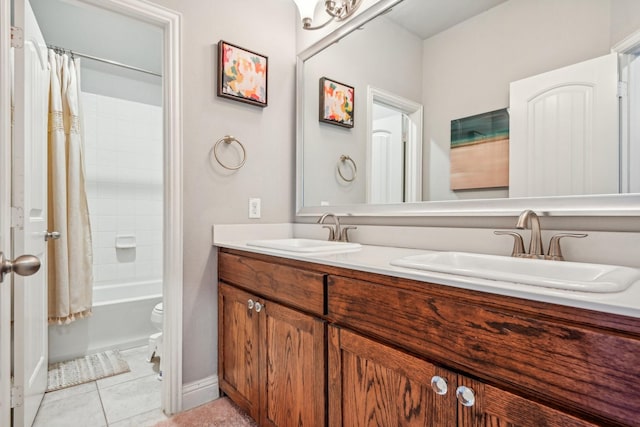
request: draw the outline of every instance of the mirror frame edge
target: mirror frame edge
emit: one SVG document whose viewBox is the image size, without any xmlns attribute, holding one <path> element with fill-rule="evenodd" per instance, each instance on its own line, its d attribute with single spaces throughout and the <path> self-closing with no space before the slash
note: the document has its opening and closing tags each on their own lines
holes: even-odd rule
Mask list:
<svg viewBox="0 0 640 427">
<path fill-rule="evenodd" d="M 303 116 L 304 97 L 302 92 L 303 84 L 303 65 L 305 60 L 318 53 L 367 22 L 404 0 L 381 0 L 302 51 L 297 55 L 296 68 L 296 206 L 295 217 L 299 219 L 317 216 L 329 211 L 337 215 L 356 217 L 481 217 L 516 216 L 525 209 L 530 209 L 548 216 L 640 216 L 640 193 L 616 194 L 490 199 L 427 201 L 397 204 L 366 204 L 305 207 L 303 195 L 304 186 L 303 165 L 303 135 L 304 131 Z M 630 43 L 626 39 L 610 49 L 620 52 L 624 42 Z M 640 31 L 627 38 L 638 35 Z"/>
</svg>

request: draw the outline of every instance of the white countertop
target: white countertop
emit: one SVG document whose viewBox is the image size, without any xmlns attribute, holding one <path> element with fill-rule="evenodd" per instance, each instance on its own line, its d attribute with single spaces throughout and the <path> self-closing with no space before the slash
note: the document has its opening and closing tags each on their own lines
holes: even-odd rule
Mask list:
<svg viewBox="0 0 640 427">
<path fill-rule="evenodd" d="M 532 300 L 588 309 L 640 318 L 640 281 L 636 282 L 624 291 L 615 293 L 594 293 L 560 290 L 530 285 L 460 276 L 456 275 L 409 269 L 390 265 L 390 261 L 407 256 L 431 253 L 435 251 L 370 245 L 364 245 L 357 251 L 333 254 L 303 254 L 250 246 L 246 244 L 248 240 L 218 240 L 214 238 L 215 246 L 327 265 L 432 283 Z"/>
</svg>

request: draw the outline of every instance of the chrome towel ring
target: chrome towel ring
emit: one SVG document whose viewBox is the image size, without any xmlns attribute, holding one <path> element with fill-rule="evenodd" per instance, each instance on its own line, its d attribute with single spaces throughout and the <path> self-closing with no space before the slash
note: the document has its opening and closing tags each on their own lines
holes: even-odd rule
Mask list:
<svg viewBox="0 0 640 427">
<path fill-rule="evenodd" d="M 241 168 L 245 163 L 247 157 L 245 148 L 243 144 L 239 140 L 234 137 L 230 135 L 226 135 L 217 141 L 214 146 L 213 151 L 214 156 L 216 160 L 220 165 L 226 169 L 231 170 L 237 170 Z M 240 146 L 242 153 L 242 158 L 241 162 L 237 165 L 233 166 L 229 166 L 223 163 L 218 156 L 217 150 L 219 146 L 222 142 L 229 144 L 236 142 Z"/>
<path fill-rule="evenodd" d="M 357 175 L 357 167 L 354 161 L 350 156 L 346 155 L 342 154 L 344 155 L 341 155 L 339 161 L 337 165 L 337 170 L 340 177 L 346 182 L 352 182 L 356 179 Z M 352 171 L 353 172 L 351 178 L 347 178 L 342 174 L 340 166 L 341 166 L 341 163 L 346 163 L 347 161 L 351 163 Z"/>
</svg>

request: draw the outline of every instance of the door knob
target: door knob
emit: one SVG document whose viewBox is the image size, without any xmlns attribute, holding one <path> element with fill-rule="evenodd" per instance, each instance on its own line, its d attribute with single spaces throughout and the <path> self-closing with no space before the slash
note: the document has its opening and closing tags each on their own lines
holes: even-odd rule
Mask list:
<svg viewBox="0 0 640 427">
<path fill-rule="evenodd" d="M 18 257 L 14 260 L 5 259 L 3 252 L 0 252 L 0 283 L 2 282 L 6 273 L 14 272 L 21 276 L 29 276 L 34 274 L 40 269 L 40 261 L 36 256 L 30 255 L 23 255 Z"/>
<path fill-rule="evenodd" d="M 54 231 L 47 231 L 45 234 L 45 241 L 54 240 L 55 240 L 59 239 L 61 235 L 60 232 Z"/>
<path fill-rule="evenodd" d="M 456 391 L 456 396 L 458 401 L 463 405 L 469 407 L 475 405 L 475 394 L 473 390 L 467 387 L 463 386 L 459 386 Z"/>
</svg>

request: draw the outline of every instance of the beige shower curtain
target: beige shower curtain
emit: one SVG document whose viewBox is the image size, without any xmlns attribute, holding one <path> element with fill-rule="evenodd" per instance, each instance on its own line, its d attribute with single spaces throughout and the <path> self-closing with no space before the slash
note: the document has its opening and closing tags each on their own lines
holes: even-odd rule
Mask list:
<svg viewBox="0 0 640 427">
<path fill-rule="evenodd" d="M 88 206 L 85 187 L 83 151 L 83 133 L 81 127 L 79 94 L 80 96 L 80 74 L 79 61 L 66 55 L 59 55 L 50 49 L 49 56 L 51 71 L 49 118 L 49 142 L 48 171 L 49 188 L 48 219 L 49 230 L 60 232 L 60 238 L 48 242 L 48 277 L 49 323 L 65 324 L 91 314 L 93 278 L 92 267 L 92 248 Z"/>
</svg>

